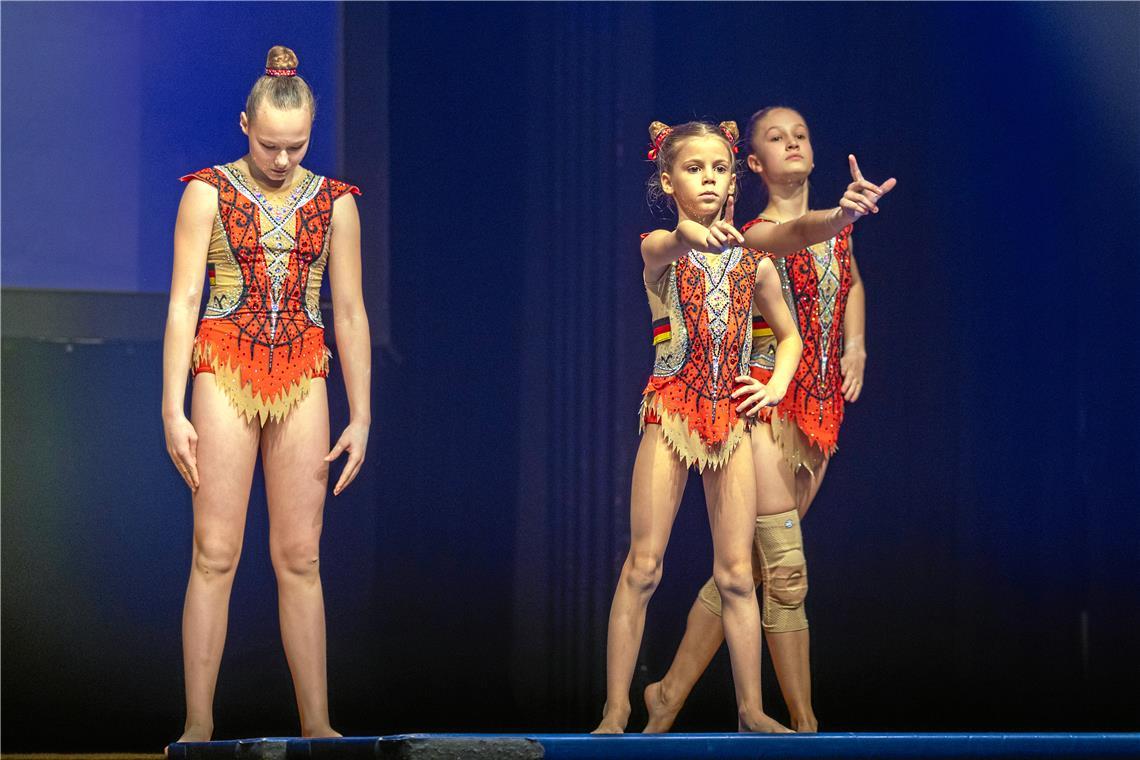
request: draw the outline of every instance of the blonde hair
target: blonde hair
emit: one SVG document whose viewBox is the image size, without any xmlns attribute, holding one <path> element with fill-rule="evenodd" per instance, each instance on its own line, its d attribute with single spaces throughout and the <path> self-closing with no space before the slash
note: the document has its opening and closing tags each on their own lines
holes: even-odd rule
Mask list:
<svg viewBox="0 0 1140 760">
<path fill-rule="evenodd" d="M 663 191 L 660 174 L 670 171 L 680 149 L 686 140 L 697 137 L 714 136 L 724 140 L 729 149 L 733 174 L 737 171 L 735 155 L 736 145 L 739 138 L 739 130 L 735 121 L 724 121 L 717 125 L 703 121 L 690 121 L 672 128 L 660 121 L 653 121 L 648 128 L 653 149 L 650 153 L 651 160 L 655 161 L 655 170 L 647 183 L 647 201 L 652 208 L 658 208 L 663 205 L 672 210 L 676 209 L 674 199 Z"/>
<path fill-rule="evenodd" d="M 285 76 L 270 76 L 266 74 L 257 79 L 247 97 L 245 111 L 248 118 L 252 123 L 260 106 L 267 100 L 272 106 L 282 110 L 289 110 L 308 107 L 311 117 L 315 119 L 316 107 L 315 99 L 310 88 L 303 78 L 295 75 Z M 297 69 L 299 61 L 294 51 L 288 47 L 277 45 L 269 49 L 266 60 L 266 69 L 289 70 Z"/>
</svg>

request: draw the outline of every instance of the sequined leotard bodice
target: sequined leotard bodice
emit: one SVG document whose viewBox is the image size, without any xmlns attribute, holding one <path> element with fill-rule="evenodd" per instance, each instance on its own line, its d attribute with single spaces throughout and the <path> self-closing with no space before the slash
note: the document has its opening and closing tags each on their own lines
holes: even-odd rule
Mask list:
<svg viewBox="0 0 1140 760">
<path fill-rule="evenodd" d="M 779 416 L 793 422 L 811 443 L 828 456 L 835 451 L 844 411 L 840 365 L 845 308 L 852 281 L 850 247 L 850 235 L 852 228 L 849 224 L 834 238 L 784 257 L 773 257 L 772 261 L 780 275 L 782 291 L 803 342 L 802 357 L 786 396 L 776 409 Z M 775 343 L 762 315 L 755 315 L 751 363 L 752 374 L 762 381 L 769 379 L 773 368 Z M 744 226 L 743 231 L 758 223 L 778 223 L 765 217 L 759 217 Z M 766 419 L 771 411 L 766 409 L 760 413 Z"/>
<path fill-rule="evenodd" d="M 653 372 L 643 393 L 642 422 L 660 422 L 665 438 L 686 464 L 695 464 L 700 469 L 724 465 L 744 434 L 745 426 L 730 395 L 735 386 L 735 378 L 747 371 L 751 347 L 751 312 L 759 253 L 746 248 L 736 247 L 719 255 L 691 251 L 670 265 L 656 283 L 645 283 L 653 321 L 653 342 L 657 349 Z"/>
<path fill-rule="evenodd" d="M 218 190 L 218 206 L 207 259 L 210 292 L 194 345 L 194 372 L 210 371 L 235 407 L 248 419 L 280 421 L 308 393 L 311 379 L 325 375 L 330 357 L 325 345 L 319 303 L 320 287 L 329 252 L 333 202 L 346 193 L 360 194 L 357 187 L 304 170 L 293 190 L 281 200 L 272 201 L 234 164 L 203 169 L 181 179 L 204 181 Z"/>
</svg>

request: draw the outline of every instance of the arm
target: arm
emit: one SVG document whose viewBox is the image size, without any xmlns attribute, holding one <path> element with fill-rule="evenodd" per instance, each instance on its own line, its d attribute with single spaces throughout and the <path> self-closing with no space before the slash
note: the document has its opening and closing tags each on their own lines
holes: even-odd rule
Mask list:
<svg viewBox="0 0 1140 760">
<path fill-rule="evenodd" d="M 733 225 L 735 198 L 731 196 L 726 200 L 724 218 L 716 221 L 709 227 L 692 220 L 681 220 L 674 230 L 656 230 L 645 237 L 642 241 L 641 249 L 644 265 L 643 275 L 646 282 L 655 282 L 660 279 L 666 268 L 691 250 L 699 250 L 720 252 L 730 245 L 743 244 L 745 238 Z"/>
<path fill-rule="evenodd" d="M 197 433 L 185 414 L 184 404 L 186 385 L 193 349 L 195 327 L 199 314 L 207 255 L 217 204 L 217 190 L 204 182 L 190 181 L 184 191 L 177 216 L 174 238 L 174 261 L 163 348 L 163 375 L 162 416 L 168 454 L 191 490 L 196 490 L 199 484 L 196 462 Z"/>
<path fill-rule="evenodd" d="M 867 214 L 878 212 L 877 201 L 897 184 L 895 178 L 890 178 L 880 186 L 866 181 L 860 171 L 855 157 L 850 155 L 849 162 L 852 180 L 836 208 L 823 211 L 813 211 L 783 224 L 754 224 L 744 234 L 744 242 L 747 247 L 767 252 L 777 256 L 785 256 L 811 245 L 829 240 L 845 228 Z"/>
<path fill-rule="evenodd" d="M 851 268 L 852 282 L 848 293 L 843 325 L 844 351 L 840 361 L 840 367 L 843 378 L 842 391 L 845 400 L 849 402 L 857 401 L 863 387 L 865 365 L 867 356 L 865 346 L 865 289 L 853 253 L 853 241 L 849 240 L 851 248 Z"/>
<path fill-rule="evenodd" d="M 347 450 L 349 457 L 334 489 L 334 495 L 339 494 L 357 475 L 364 459 L 371 419 L 370 403 L 371 383 L 371 349 L 368 323 L 362 292 L 360 231 L 359 215 L 353 196 L 347 193 L 334 202 L 328 267 L 333 301 L 335 334 L 350 410 L 349 424 L 325 459 L 330 462 Z"/>
<path fill-rule="evenodd" d="M 770 260 L 766 258 L 758 266 L 754 305 L 767 321 L 777 341 L 774 370 L 767 383 L 762 383 L 748 374 L 736 378 L 742 385 L 731 394 L 735 397 L 748 396 L 737 408 L 738 412 L 745 411 L 753 417 L 763 406 L 775 406 L 783 399 L 798 367 L 802 352 L 802 342 L 791 314 L 782 296 L 779 275 Z"/>
</svg>

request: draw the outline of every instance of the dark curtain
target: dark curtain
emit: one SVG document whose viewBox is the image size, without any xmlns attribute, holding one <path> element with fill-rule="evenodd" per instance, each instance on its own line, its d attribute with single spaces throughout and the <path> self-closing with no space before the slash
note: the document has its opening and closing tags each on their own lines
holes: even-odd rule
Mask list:
<svg viewBox="0 0 1140 760">
<path fill-rule="evenodd" d="M 653 84 L 648 60 L 631 66 L 627 56 L 649 49 L 652 10 L 644 4 L 540 6 L 530 11 L 529 91 L 526 244 L 524 331 L 521 351 L 519 511 L 516 538 L 513 681 L 521 711 L 533 710 L 535 727 L 559 720 L 580 728 L 592 720 L 604 699 L 604 655 L 609 602 L 628 541 L 629 479 L 636 442 L 638 392 L 646 374 L 648 309 L 638 288 L 641 264 L 637 245 L 642 226 L 645 128 L 641 115 L 648 110 Z"/>
</svg>

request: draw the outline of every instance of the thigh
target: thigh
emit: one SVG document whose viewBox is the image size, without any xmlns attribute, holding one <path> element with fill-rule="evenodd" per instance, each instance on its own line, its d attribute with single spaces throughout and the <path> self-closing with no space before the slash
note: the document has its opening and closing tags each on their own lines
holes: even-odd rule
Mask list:
<svg viewBox="0 0 1140 760">
<path fill-rule="evenodd" d="M 327 393 L 325 379 L 312 380 L 309 393 L 281 421 L 268 423 L 264 429 L 261 446 L 270 524 L 270 544 L 318 539 L 320 534 L 330 465 L 323 460 L 330 450 Z"/>
<path fill-rule="evenodd" d="M 830 461 L 829 457 L 824 457 L 814 473 L 804 468 L 796 473 L 796 505 L 800 518 L 804 517 L 817 495 L 822 485 Z"/>
<path fill-rule="evenodd" d="M 719 563 L 750 562 L 756 517 L 756 484 L 750 438 L 745 437 L 727 462 L 717 470 L 705 470 L 703 481 L 713 540 L 715 561 Z"/>
<path fill-rule="evenodd" d="M 659 425 L 647 425 L 639 446 L 634 465 L 630 508 L 631 554 L 645 553 L 660 557 L 664 554 L 688 476 L 688 469 L 667 443 Z"/>
<path fill-rule="evenodd" d="M 216 383 L 213 373 L 200 373 L 194 378 L 191 405 L 191 421 L 198 436 L 196 455 L 200 486 L 193 498 L 195 537 L 199 542 L 220 533 L 239 540 L 243 532 L 249 495 L 257 454 L 260 428 L 239 413 Z"/>
<path fill-rule="evenodd" d="M 774 438 L 771 426 L 767 423 L 759 422 L 753 425 L 751 432 L 752 460 L 755 472 L 756 486 L 756 514 L 761 515 L 778 514 L 795 508 L 797 482 L 791 466 L 786 459 L 781 448 Z"/>
</svg>

